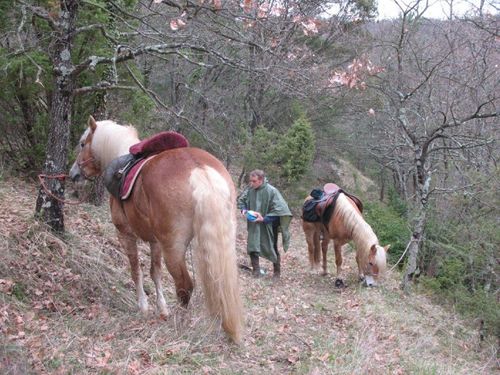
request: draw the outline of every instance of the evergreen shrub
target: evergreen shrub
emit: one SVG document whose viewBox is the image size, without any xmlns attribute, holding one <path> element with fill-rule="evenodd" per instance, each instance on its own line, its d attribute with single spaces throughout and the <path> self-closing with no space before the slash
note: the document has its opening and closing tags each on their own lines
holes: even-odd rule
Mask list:
<svg viewBox="0 0 500 375">
<path fill-rule="evenodd" d="M 311 166 L 313 161 L 315 150 L 315 141 L 311 126 L 308 120 L 303 117 L 299 117 L 293 124 L 284 135 L 280 135 L 276 132 L 261 125 L 255 131 L 251 141 L 244 152 L 244 157 L 246 169 L 250 171 L 256 168 L 264 170 L 274 184 L 278 185 L 282 188 L 298 181 L 304 176 Z"/>
<path fill-rule="evenodd" d="M 364 206 L 364 215 L 365 219 L 372 227 L 379 240 L 380 244 L 384 246 L 390 244 L 391 246 L 388 253 L 388 259 L 389 263 L 394 263 L 398 261 L 405 249 L 411 234 L 408 228 L 406 219 L 394 208 L 379 202 L 367 202 Z"/>
</svg>

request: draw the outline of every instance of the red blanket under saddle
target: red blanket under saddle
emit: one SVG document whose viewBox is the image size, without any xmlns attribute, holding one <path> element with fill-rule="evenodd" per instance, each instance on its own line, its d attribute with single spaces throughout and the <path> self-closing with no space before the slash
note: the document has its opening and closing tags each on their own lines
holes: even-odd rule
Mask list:
<svg viewBox="0 0 500 375">
<path fill-rule="evenodd" d="M 173 131 L 166 131 L 157 134 L 138 143 L 130 147 L 129 150 L 130 154 L 134 155 L 138 160 L 128 172 L 123 180 L 120 191 L 120 198 L 125 201 L 130 195 L 133 189 L 134 184 L 140 172 L 146 163 L 161 152 L 171 149 L 184 147 L 188 147 L 189 143 L 185 137 L 180 134 Z"/>
<path fill-rule="evenodd" d="M 127 173 L 125 177 L 121 186 L 120 193 L 120 198 L 125 201 L 130 195 L 133 189 L 136 180 L 141 170 L 146 163 L 157 155 L 157 153 L 146 158 L 139 160 Z"/>
</svg>

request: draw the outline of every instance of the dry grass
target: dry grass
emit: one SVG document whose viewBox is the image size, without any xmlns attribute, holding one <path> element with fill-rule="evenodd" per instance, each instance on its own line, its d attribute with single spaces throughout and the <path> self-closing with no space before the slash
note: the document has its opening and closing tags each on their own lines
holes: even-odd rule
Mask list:
<svg viewBox="0 0 500 375">
<path fill-rule="evenodd" d="M 334 276 L 323 277 L 308 271 L 305 246 L 298 219 L 294 222 L 292 247 L 284 265 L 282 280 L 274 284 L 269 276 L 257 281 L 241 270 L 240 278 L 246 309 L 246 335 L 240 347 L 229 344 L 219 325 L 205 317 L 202 294 L 197 287 L 190 308 L 186 311 L 175 307 L 175 295 L 170 278 L 165 271 L 166 297 L 172 307 L 171 316 L 164 321 L 152 311 L 146 318 L 138 314 L 127 262 L 119 249 L 106 207 L 68 206 L 66 212 L 67 235 L 59 239 L 32 218 L 36 188 L 16 179 L 0 183 L 0 374 L 52 373 L 139 374 L 247 374 L 268 373 L 291 374 L 488 374 L 499 372 L 495 345 L 479 346 L 477 331 L 454 314 L 432 303 L 423 295 L 405 296 L 398 288 L 399 274 L 389 275 L 383 287 L 372 289 L 362 288 L 356 283 L 353 255 L 347 251 L 348 287 L 340 292 L 333 287 Z M 241 220 L 237 246 L 240 262 L 248 264 L 244 249 L 246 233 Z M 141 244 L 146 275 L 149 261 L 147 247 Z M 151 292 L 150 305 L 154 305 L 153 286 L 146 276 L 146 288 Z"/>
</svg>

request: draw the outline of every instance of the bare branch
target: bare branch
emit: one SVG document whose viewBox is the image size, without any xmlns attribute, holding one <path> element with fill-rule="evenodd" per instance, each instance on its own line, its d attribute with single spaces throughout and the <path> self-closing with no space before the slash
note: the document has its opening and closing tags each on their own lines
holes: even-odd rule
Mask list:
<svg viewBox="0 0 500 375">
<path fill-rule="evenodd" d="M 135 90 L 139 89 L 135 86 L 131 86 L 113 85 L 110 83 L 106 81 L 102 81 L 92 86 L 87 86 L 78 88 L 74 90 L 73 91 L 73 95 L 77 96 L 89 93 L 102 91 L 115 90 Z"/>
<path fill-rule="evenodd" d="M 177 112 L 170 107 L 166 105 L 154 91 L 146 88 L 135 75 L 127 64 L 124 64 L 127 70 L 134 81 L 142 91 L 146 94 L 159 106 L 176 117 L 182 119 L 187 123 L 197 132 L 210 144 L 218 150 L 223 154 L 223 149 L 220 144 L 211 139 L 208 134 L 200 129 L 191 121 L 180 113 Z"/>
<path fill-rule="evenodd" d="M 34 15 L 46 21 L 53 30 L 58 30 L 59 28 L 59 23 L 55 20 L 53 18 L 50 14 L 45 8 L 34 6 L 23 1 L 19 0 L 16 0 L 20 3 L 25 7 L 29 9 Z"/>
</svg>

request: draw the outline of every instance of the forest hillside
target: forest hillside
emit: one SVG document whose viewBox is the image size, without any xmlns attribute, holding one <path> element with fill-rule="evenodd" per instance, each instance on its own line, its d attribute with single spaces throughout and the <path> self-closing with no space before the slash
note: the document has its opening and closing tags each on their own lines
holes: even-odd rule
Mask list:
<svg viewBox="0 0 500 375">
<path fill-rule="evenodd" d="M 340 374 L 499 374 L 500 208 L 500 111 L 500 16 L 497 0 L 470 1 L 459 11 L 458 0 L 439 1 L 445 18 L 434 19 L 429 0 L 286 0 L 153 0 L 19 0 L 0 2 L 0 250 L 0 374 L 78 373 L 113 374 L 247 373 Z M 96 121 L 108 120 L 135 127 L 140 140 L 165 131 L 175 131 L 222 162 L 230 172 L 239 191 L 248 183 L 248 172 L 260 168 L 286 199 L 294 214 L 292 247 L 284 265 L 282 281 L 273 284 L 270 275 L 255 281 L 243 267 L 239 273 L 246 321 L 244 341 L 239 348 L 228 343 L 217 322 L 207 321 L 199 284 L 189 310 L 176 309 L 172 280 L 163 272 L 171 314 L 164 321 L 151 311 L 147 317 L 138 315 L 128 262 L 120 250 L 110 218 L 105 187 L 98 173 L 107 167 L 88 137 L 82 137 L 92 115 Z M 378 288 L 365 289 L 357 283 L 353 250 L 346 250 L 347 288 L 336 290 L 334 262 L 330 255 L 328 276 L 310 273 L 299 216 L 304 197 L 327 182 L 333 182 L 363 200 L 363 214 L 383 245 L 390 244 L 388 279 Z M 92 179 L 78 199 L 67 173 L 75 162 Z M 240 266 L 248 266 L 245 223 L 240 217 L 237 248 Z M 382 4 L 400 9 L 394 19 L 380 19 L 377 12 Z M 140 245 L 145 274 L 149 273 L 150 255 L 145 245 Z M 154 287 L 146 276 L 149 298 L 154 299 Z M 87 197 L 82 205 L 62 203 Z M 113 156 L 128 152 L 126 146 Z"/>
<path fill-rule="evenodd" d="M 481 340 L 479 320 L 464 321 L 454 312 L 434 304 L 422 293 L 404 294 L 399 287 L 401 276 L 398 271 L 391 271 L 381 287 L 369 288 L 361 287 L 356 279 L 354 253 L 346 250 L 347 288 L 340 290 L 334 288 L 334 263 L 330 253 L 328 277 L 313 273 L 308 270 L 307 252 L 299 218 L 293 219 L 291 248 L 284 262 L 281 281 L 273 282 L 270 276 L 272 265 L 264 264 L 269 274 L 261 279 L 253 279 L 248 271 L 240 269 L 241 292 L 244 300 L 246 322 L 244 339 L 240 347 L 230 344 L 223 333 L 207 318 L 199 285 L 187 311 L 175 307 L 175 295 L 171 278 L 164 269 L 166 296 L 172 314 L 166 319 L 161 319 L 152 311 L 144 318 L 136 309 L 134 289 L 126 258 L 120 251 L 106 205 L 66 205 L 67 231 L 63 237 L 56 236 L 32 218 L 37 186 L 33 183 L 10 178 L 0 180 L 0 370 L 4 374 L 255 374 L 490 374 L 499 372 L 495 341 Z M 237 245 L 239 264 L 247 264 L 245 223 L 239 218 Z M 147 272 L 149 265 L 148 247 L 141 245 L 146 287 L 153 304 L 154 288 Z"/>
</svg>

